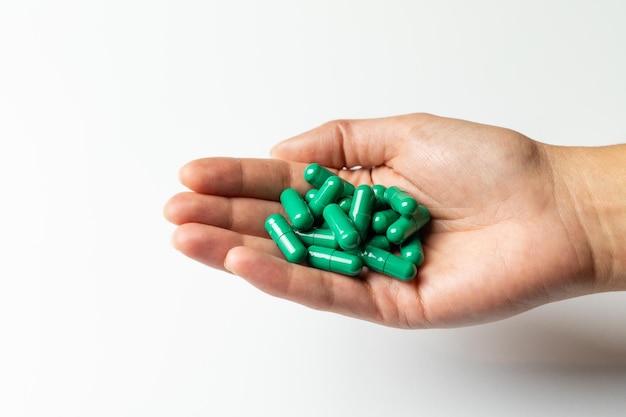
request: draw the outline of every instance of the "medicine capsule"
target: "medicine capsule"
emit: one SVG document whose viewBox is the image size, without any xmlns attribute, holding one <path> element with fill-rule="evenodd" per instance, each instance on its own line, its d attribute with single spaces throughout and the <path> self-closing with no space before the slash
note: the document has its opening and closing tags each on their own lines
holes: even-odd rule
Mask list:
<svg viewBox="0 0 626 417">
<path fill-rule="evenodd" d="M 325 207 L 323 211 L 323 217 L 332 231 L 340 247 L 345 250 L 349 250 L 357 248 L 361 242 L 361 238 L 359 233 L 354 225 L 345 212 L 335 202 Z"/>
<path fill-rule="evenodd" d="M 375 196 L 372 188 L 368 185 L 360 185 L 356 187 L 353 196 L 353 201 L 349 213 L 349 217 L 355 226 L 361 237 L 362 240 L 367 236 L 372 218 L 372 213 L 375 200 Z"/>
<path fill-rule="evenodd" d="M 392 209 L 388 209 L 376 212 L 372 215 L 372 222 L 371 227 L 373 231 L 379 234 L 386 233 L 388 227 L 400 217 L 399 213 Z"/>
<path fill-rule="evenodd" d="M 372 186 L 373 191 L 375 195 L 375 199 L 374 210 L 378 211 L 382 210 L 387 207 L 387 204 L 384 198 L 384 194 L 386 190 L 386 187 L 380 184 L 377 184 Z"/>
<path fill-rule="evenodd" d="M 307 257 L 307 250 L 303 243 L 300 241 L 287 221 L 282 215 L 277 213 L 268 216 L 265 222 L 265 228 L 268 233 L 282 252 L 288 261 L 294 263 L 300 263 Z"/>
<path fill-rule="evenodd" d="M 332 175 L 326 179 L 318 190 L 313 198 L 309 203 L 309 207 L 313 215 L 317 218 L 321 216 L 323 211 L 326 206 L 337 201 L 343 189 L 343 183 L 338 176 Z"/>
<path fill-rule="evenodd" d="M 308 248 L 307 262 L 311 266 L 320 269 L 352 276 L 358 275 L 362 269 L 363 263 L 362 259 L 357 255 L 352 254 L 335 249 L 318 246 L 312 246 Z"/>
<path fill-rule="evenodd" d="M 361 254 L 361 258 L 365 266 L 377 272 L 382 273 L 403 281 L 409 281 L 415 277 L 417 270 L 416 266 L 412 263 L 386 250 L 369 245 L 366 245 Z"/>
<path fill-rule="evenodd" d="M 393 244 L 400 244 L 411 236 L 430 220 L 430 216 L 428 210 L 423 206 L 420 205 L 414 216 L 401 216 L 393 223 L 389 227 L 386 232 L 387 237 Z"/>
<path fill-rule="evenodd" d="M 316 193 L 317 193 L 318 189 L 309 189 L 305 194 L 304 198 L 307 203 L 308 203 L 312 200 Z"/>
<path fill-rule="evenodd" d="M 386 189 L 384 196 L 386 202 L 395 210 L 402 215 L 411 216 L 415 214 L 418 208 L 418 204 L 416 200 L 410 195 L 406 192 L 395 186 L 391 186 Z"/>
<path fill-rule="evenodd" d="M 306 246 L 321 246 L 331 248 L 336 250 L 339 246 L 332 231 L 328 228 L 318 228 L 308 231 L 295 231 L 295 233 Z"/>
<path fill-rule="evenodd" d="M 308 205 L 305 201 L 294 188 L 287 188 L 280 194 L 280 200 L 291 223 L 294 229 L 299 230 L 305 230 L 311 227 L 314 222 L 314 217 L 310 210 Z"/>
<path fill-rule="evenodd" d="M 395 244 L 399 244 L 408 238 L 417 231 L 416 224 L 412 217 L 404 216 L 400 216 L 396 221 L 389 226 L 386 232 L 386 236 L 389 240 L 391 242 Z"/>
<path fill-rule="evenodd" d="M 417 266 L 419 266 L 423 263 L 424 259 L 424 255 L 421 241 L 419 235 L 415 234 L 410 238 L 405 241 L 400 247 L 400 252 L 402 257 Z"/>
<path fill-rule="evenodd" d="M 415 219 L 417 226 L 418 230 L 430 221 L 430 214 L 428 210 L 425 206 L 421 205 L 420 204 L 416 213 L 413 217 Z"/>
<path fill-rule="evenodd" d="M 391 242 L 385 237 L 387 236 L 382 235 L 378 234 L 380 235 L 375 235 L 370 238 L 367 242 L 366 244 L 384 249 L 388 251 L 391 251 L 392 247 Z"/>
<path fill-rule="evenodd" d="M 338 203 L 340 207 L 344 212 L 349 213 L 350 209 L 352 205 L 353 197 L 351 196 L 346 196 L 342 198 L 341 198 Z"/>
<path fill-rule="evenodd" d="M 310 184 L 319 189 L 321 186 L 328 177 L 334 175 L 332 172 L 327 169 L 316 163 L 311 163 L 305 168 L 304 173 L 304 179 Z"/>
<path fill-rule="evenodd" d="M 321 188 L 322 184 L 326 181 L 328 177 L 336 175 L 329 170 L 316 163 L 311 163 L 305 168 L 304 173 L 304 179 L 315 188 Z M 354 191 L 354 186 L 350 183 L 342 179 L 341 181 L 344 183 L 344 188 L 342 191 L 342 195 L 345 196 L 351 195 Z"/>
</svg>

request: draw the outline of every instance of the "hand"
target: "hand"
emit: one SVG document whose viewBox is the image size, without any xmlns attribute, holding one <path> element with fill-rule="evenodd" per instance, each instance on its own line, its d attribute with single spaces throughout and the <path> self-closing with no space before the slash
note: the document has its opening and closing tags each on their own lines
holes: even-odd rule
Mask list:
<svg viewBox="0 0 626 417">
<path fill-rule="evenodd" d="M 211 267 L 232 272 L 269 294 L 291 300 L 316 309 L 326 310 L 394 327 L 411 328 L 462 326 L 502 319 L 548 302 L 590 293 L 597 289 L 593 251 L 578 219 L 561 199 L 566 196 L 555 173 L 553 147 L 532 140 L 511 130 L 425 114 L 413 114 L 388 118 L 331 122 L 278 144 L 272 151 L 273 159 L 206 158 L 192 161 L 180 170 L 180 179 L 191 191 L 176 195 L 165 205 L 165 217 L 179 226 L 172 237 L 173 246 L 184 254 Z M 411 194 L 430 211 L 432 219 L 423 238 L 425 260 L 414 280 L 407 283 L 369 271 L 356 278 L 323 271 L 287 262 L 264 229 L 264 220 L 269 214 L 283 211 L 278 200 L 282 189 L 293 187 L 302 193 L 311 188 L 303 179 L 303 169 L 310 162 L 320 163 L 354 184 L 397 185 Z"/>
</svg>

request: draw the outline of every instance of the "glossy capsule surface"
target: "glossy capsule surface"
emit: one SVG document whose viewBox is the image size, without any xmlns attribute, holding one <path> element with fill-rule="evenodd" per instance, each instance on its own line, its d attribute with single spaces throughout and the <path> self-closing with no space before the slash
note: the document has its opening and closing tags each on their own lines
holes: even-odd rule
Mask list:
<svg viewBox="0 0 626 417">
<path fill-rule="evenodd" d="M 311 227 L 314 222 L 314 217 L 310 210 L 308 205 L 305 201 L 294 188 L 287 188 L 280 194 L 280 200 L 285 210 L 285 212 L 295 230 L 305 230 Z"/>
<path fill-rule="evenodd" d="M 393 243 L 398 245 L 410 237 L 429 221 L 430 217 L 428 210 L 423 206 L 419 206 L 417 212 L 412 216 L 401 216 L 389 226 L 386 232 L 386 237 Z"/>
<path fill-rule="evenodd" d="M 323 211 L 323 217 L 326 222 L 333 233 L 340 247 L 345 250 L 351 250 L 357 248 L 361 242 L 360 234 L 346 213 L 335 202 L 325 207 Z"/>
<path fill-rule="evenodd" d="M 418 230 L 430 221 L 431 217 L 430 218 L 430 213 L 426 207 L 422 205 L 419 205 L 419 206 L 416 213 L 413 217 L 416 222 L 416 223 Z"/>
<path fill-rule="evenodd" d="M 304 173 L 304 179 L 315 188 L 320 188 L 327 178 L 336 175 L 326 168 L 316 163 L 311 163 L 305 168 Z M 344 187 L 342 191 L 342 195 L 345 196 L 351 195 L 354 191 L 354 185 L 342 179 Z"/>
<path fill-rule="evenodd" d="M 302 262 L 307 257 L 307 250 L 303 243 L 298 238 L 284 216 L 280 214 L 273 214 L 268 216 L 265 222 L 265 229 L 289 262 L 296 263 Z"/>
<path fill-rule="evenodd" d="M 311 163 L 305 168 L 304 173 L 304 179 L 315 188 L 320 188 L 327 178 L 335 174 L 320 165 L 316 163 Z"/>
<path fill-rule="evenodd" d="M 411 216 L 415 214 L 419 206 L 417 202 L 411 195 L 406 192 L 395 186 L 391 186 L 386 189 L 384 196 L 386 202 L 396 211 L 402 215 Z"/>
<path fill-rule="evenodd" d="M 372 222 L 371 227 L 373 231 L 380 234 L 384 234 L 390 225 L 394 222 L 400 217 L 399 213 L 392 209 L 387 209 L 381 211 L 375 212 L 372 217 Z"/>
<path fill-rule="evenodd" d="M 318 190 L 319 189 L 309 189 L 305 194 L 304 198 L 307 203 L 309 203 L 314 197 Z"/>
<path fill-rule="evenodd" d="M 388 251 L 390 251 L 392 247 L 391 243 L 386 237 L 386 236 L 379 234 L 373 236 L 368 240 L 366 244 L 384 249 Z"/>
<path fill-rule="evenodd" d="M 350 209 L 352 205 L 353 197 L 351 196 L 346 196 L 342 198 L 341 198 L 338 203 L 340 207 L 344 212 L 349 213 Z"/>
<path fill-rule="evenodd" d="M 395 244 L 400 244 L 411 236 L 417 231 L 417 227 L 416 223 L 412 217 L 406 216 L 401 216 L 389 226 L 386 232 L 386 236 L 389 241 Z"/>
<path fill-rule="evenodd" d="M 309 208 L 315 218 L 319 218 L 322 214 L 325 207 L 332 203 L 335 203 L 339 198 L 343 189 L 343 184 L 341 180 L 338 176 L 332 175 L 325 180 L 309 203 Z"/>
<path fill-rule="evenodd" d="M 377 272 L 382 273 L 403 281 L 410 281 L 415 277 L 417 270 L 416 266 L 412 263 L 386 250 L 376 247 L 367 244 L 361 253 L 361 258 L 365 266 Z"/>
<path fill-rule="evenodd" d="M 375 211 L 379 211 L 386 207 L 386 202 L 384 198 L 384 194 L 386 190 L 385 186 L 378 184 L 371 186 L 375 196 L 375 200 L 374 209 Z"/>
<path fill-rule="evenodd" d="M 361 258 L 357 255 L 334 249 L 318 246 L 312 246 L 308 248 L 307 263 L 311 266 L 320 269 L 339 273 L 351 276 L 358 275 L 362 268 L 363 262 Z"/>
<path fill-rule="evenodd" d="M 375 201 L 375 196 L 372 188 L 368 185 L 360 185 L 355 188 L 349 213 L 349 217 L 360 235 L 362 240 L 367 236 L 371 222 L 373 209 Z"/>
<path fill-rule="evenodd" d="M 401 257 L 409 261 L 415 265 L 419 266 L 423 263 L 424 259 L 424 255 L 421 241 L 419 235 L 415 234 L 400 245 L 400 251 Z"/>
<path fill-rule="evenodd" d="M 298 236 L 305 246 L 321 246 L 335 249 L 339 247 L 339 246 L 333 232 L 328 228 L 316 228 L 311 230 L 305 231 L 295 231 L 295 234 Z"/>
</svg>

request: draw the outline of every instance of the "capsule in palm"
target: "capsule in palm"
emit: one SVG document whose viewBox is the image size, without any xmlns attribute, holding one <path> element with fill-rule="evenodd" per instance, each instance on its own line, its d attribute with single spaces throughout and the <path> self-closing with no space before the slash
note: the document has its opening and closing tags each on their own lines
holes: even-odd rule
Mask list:
<svg viewBox="0 0 626 417">
<path fill-rule="evenodd" d="M 343 189 L 343 184 L 341 180 L 338 176 L 332 175 L 326 179 L 315 194 L 315 195 L 309 203 L 310 210 L 315 218 L 319 218 L 322 214 L 325 207 L 328 205 L 337 201 Z"/>
<path fill-rule="evenodd" d="M 395 186 L 391 186 L 386 189 L 384 196 L 386 202 L 395 210 L 402 215 L 409 216 L 414 215 L 418 208 L 418 203 L 411 195 L 406 192 Z"/>
<path fill-rule="evenodd" d="M 361 258 L 364 265 L 373 270 L 403 281 L 410 281 L 415 277 L 417 270 L 416 266 L 412 263 L 386 250 L 376 247 L 367 244 L 361 253 Z"/>
<path fill-rule="evenodd" d="M 310 184 L 314 187 L 320 188 L 325 181 L 331 176 L 335 175 L 334 173 L 322 166 L 316 163 L 311 163 L 305 168 L 304 173 L 304 179 Z M 350 183 L 342 179 L 344 187 L 342 191 L 342 195 L 345 196 L 352 195 L 354 191 L 354 186 Z"/>
<path fill-rule="evenodd" d="M 419 266 L 423 263 L 424 259 L 424 255 L 422 245 L 420 238 L 418 234 L 415 234 L 400 245 L 400 253 L 402 257 L 417 266 Z"/>
<path fill-rule="evenodd" d="M 430 213 L 426 207 L 422 205 L 419 205 L 416 214 L 413 216 L 416 221 L 418 225 L 418 229 L 430 221 Z"/>
<path fill-rule="evenodd" d="M 363 184 L 356 187 L 354 192 L 352 204 L 349 213 L 349 217 L 352 221 L 360 235 L 361 239 L 365 239 L 371 223 L 373 207 L 375 202 L 375 196 L 372 188 L 368 185 Z"/>
<path fill-rule="evenodd" d="M 392 250 L 391 242 L 387 239 L 385 235 L 379 234 L 372 236 L 365 244 L 369 245 L 384 249 L 388 251 Z"/>
<path fill-rule="evenodd" d="M 305 194 L 304 199 L 307 203 L 308 204 L 314 197 L 318 190 L 318 189 L 313 188 L 315 189 L 309 189 Z"/>
<path fill-rule="evenodd" d="M 311 227 L 314 222 L 314 217 L 310 210 L 308 205 L 305 201 L 294 188 L 287 188 L 280 194 L 280 200 L 291 223 L 294 229 L 299 230 L 305 230 Z"/>
<path fill-rule="evenodd" d="M 374 213 L 372 217 L 372 223 L 371 227 L 373 231 L 380 234 L 385 233 L 389 226 L 394 222 L 400 217 L 399 213 L 392 209 L 386 209 Z"/>
<path fill-rule="evenodd" d="M 307 257 L 307 250 L 303 243 L 298 238 L 284 216 L 276 213 L 268 216 L 265 222 L 265 229 L 289 262 L 296 263 L 302 262 Z"/>
<path fill-rule="evenodd" d="M 413 216 L 408 216 L 402 215 L 388 227 L 386 234 L 387 238 L 394 244 L 400 244 L 411 236 L 430 220 L 430 215 L 428 211 L 425 207 L 420 205 Z"/>
<path fill-rule="evenodd" d="M 351 196 L 346 196 L 342 198 L 341 198 L 338 203 L 340 207 L 344 212 L 349 213 L 350 209 L 352 205 L 353 197 Z"/>
<path fill-rule="evenodd" d="M 361 242 L 361 238 L 359 233 L 354 225 L 346 213 L 335 202 L 325 207 L 323 211 L 323 217 L 326 222 L 333 233 L 340 247 L 345 250 L 351 250 L 357 248 Z"/>
<path fill-rule="evenodd" d="M 386 187 L 380 184 L 376 184 L 372 186 L 372 187 L 375 197 L 374 210 L 377 211 L 383 210 L 387 205 L 387 204 L 384 198 L 384 194 L 386 190 Z"/>
<path fill-rule="evenodd" d="M 339 247 L 339 246 L 333 232 L 328 228 L 316 228 L 311 230 L 305 231 L 295 231 L 295 233 L 306 246 L 321 246 L 335 249 Z"/>
<path fill-rule="evenodd" d="M 311 266 L 320 269 L 352 276 L 358 275 L 362 268 L 363 262 L 359 256 L 335 249 L 319 246 L 312 246 L 308 248 L 307 263 Z"/>
</svg>

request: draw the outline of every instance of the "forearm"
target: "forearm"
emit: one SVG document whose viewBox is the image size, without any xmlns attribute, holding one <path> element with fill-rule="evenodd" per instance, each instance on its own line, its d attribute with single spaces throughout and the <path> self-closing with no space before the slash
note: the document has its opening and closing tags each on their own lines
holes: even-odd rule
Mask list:
<svg viewBox="0 0 626 417">
<path fill-rule="evenodd" d="M 564 220 L 570 227 L 572 240 L 579 240 L 582 263 L 587 270 L 581 271 L 592 278 L 591 288 L 592 292 L 626 290 L 626 145 L 615 145 L 598 147 L 547 147 L 552 166 L 557 204 Z"/>
</svg>

